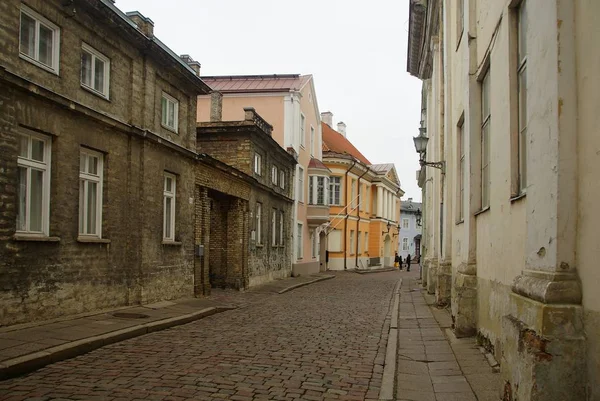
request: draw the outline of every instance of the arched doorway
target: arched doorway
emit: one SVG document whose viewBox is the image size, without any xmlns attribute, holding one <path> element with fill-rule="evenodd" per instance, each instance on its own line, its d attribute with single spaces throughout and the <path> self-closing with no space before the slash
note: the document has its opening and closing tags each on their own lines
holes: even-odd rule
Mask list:
<svg viewBox="0 0 600 401">
<path fill-rule="evenodd" d="M 393 266 L 391 254 L 391 239 L 389 234 L 386 234 L 385 238 L 384 239 L 384 252 L 383 257 L 384 255 L 383 263 L 383 267 Z"/>
</svg>

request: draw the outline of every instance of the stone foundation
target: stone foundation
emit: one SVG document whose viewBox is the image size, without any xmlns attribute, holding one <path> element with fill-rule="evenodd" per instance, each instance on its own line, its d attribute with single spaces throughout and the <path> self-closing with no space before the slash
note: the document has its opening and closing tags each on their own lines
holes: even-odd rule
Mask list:
<svg viewBox="0 0 600 401">
<path fill-rule="evenodd" d="M 438 258 L 429 258 L 431 259 L 426 259 L 425 263 L 427 266 L 427 284 L 426 289 L 429 294 L 435 294 L 437 284 L 438 266 Z"/>
<path fill-rule="evenodd" d="M 476 264 L 463 264 L 459 265 L 456 275 L 453 280 L 451 307 L 453 322 L 453 329 L 457 337 L 466 337 L 475 335 L 477 330 L 477 296 L 478 286 L 476 272 Z"/>
<path fill-rule="evenodd" d="M 445 306 L 449 304 L 451 300 L 452 278 L 452 268 L 451 261 L 445 260 L 439 264 L 435 294 L 436 304 L 439 306 Z"/>
</svg>

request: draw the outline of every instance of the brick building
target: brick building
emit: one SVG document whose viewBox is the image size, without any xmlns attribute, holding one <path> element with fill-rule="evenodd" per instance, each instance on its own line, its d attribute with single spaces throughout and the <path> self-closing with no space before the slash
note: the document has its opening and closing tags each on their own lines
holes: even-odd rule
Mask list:
<svg viewBox="0 0 600 401">
<path fill-rule="evenodd" d="M 206 195 L 199 203 L 210 204 L 201 211 L 204 217 L 198 216 L 210 226 L 207 231 L 210 235 L 208 251 L 210 255 L 205 257 L 209 266 L 209 278 L 211 285 L 244 288 L 277 278 L 289 276 L 292 271 L 292 237 L 293 187 L 296 158 L 281 147 L 272 137 L 272 127 L 251 108 L 245 108 L 245 119 L 240 121 L 221 121 L 221 109 L 214 104 L 221 104 L 220 94 L 214 91 L 211 122 L 198 123 L 197 145 L 199 154 L 208 154 L 241 173 L 247 190 L 236 198 L 208 188 L 215 180 L 202 184 Z"/>
<path fill-rule="evenodd" d="M 138 13 L 123 14 L 110 0 L 67 2 L 56 0 L 30 0 L 25 4 L 17 0 L 8 0 L 0 2 L 0 115 L 0 326 L 92 310 L 193 295 L 196 281 L 194 266 L 194 199 L 198 194 L 194 184 L 196 157 L 196 98 L 210 91 L 192 68 L 196 64 L 188 58 L 186 63 L 154 37 L 152 21 Z"/>
</svg>

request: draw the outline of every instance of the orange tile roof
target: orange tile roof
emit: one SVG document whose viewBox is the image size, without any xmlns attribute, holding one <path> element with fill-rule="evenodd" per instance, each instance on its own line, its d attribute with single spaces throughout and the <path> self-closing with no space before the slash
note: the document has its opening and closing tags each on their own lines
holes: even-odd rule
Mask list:
<svg viewBox="0 0 600 401">
<path fill-rule="evenodd" d="M 371 162 L 359 151 L 354 146 L 350 141 L 341 134 L 332 128 L 327 123 L 322 122 L 322 129 L 323 151 L 327 151 L 342 154 L 349 154 L 363 163 L 371 166 Z"/>
</svg>

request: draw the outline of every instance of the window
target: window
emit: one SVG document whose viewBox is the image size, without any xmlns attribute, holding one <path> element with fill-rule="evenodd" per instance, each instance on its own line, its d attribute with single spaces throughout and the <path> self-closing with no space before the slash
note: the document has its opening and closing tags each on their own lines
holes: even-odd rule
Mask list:
<svg viewBox="0 0 600 401">
<path fill-rule="evenodd" d="M 45 136 L 33 134 L 20 134 L 18 138 L 19 144 L 19 152 L 17 160 L 18 170 L 18 188 L 17 223 L 16 232 L 21 233 L 31 233 L 49 235 L 50 191 L 50 173 L 51 139 Z"/>
<path fill-rule="evenodd" d="M 79 234 L 86 236 L 93 236 L 101 238 L 102 228 L 102 204 L 103 170 L 103 154 L 86 149 L 82 149 L 80 153 L 80 158 L 79 213 Z"/>
<path fill-rule="evenodd" d="M 350 250 L 350 254 L 352 255 L 354 254 L 355 246 L 355 241 L 354 243 L 355 237 L 355 232 L 356 231 L 352 230 L 350 232 L 350 244 L 349 246 Z"/>
<path fill-rule="evenodd" d="M 313 192 L 314 190 L 313 186 L 313 182 L 315 177 L 311 176 L 309 176 L 309 204 L 314 204 L 314 200 Z"/>
<path fill-rule="evenodd" d="M 161 101 L 162 109 L 162 126 L 175 132 L 177 132 L 178 128 L 178 101 L 171 96 L 163 92 Z"/>
<path fill-rule="evenodd" d="M 330 179 L 329 190 L 329 204 L 332 205 L 340 205 L 341 203 L 340 195 L 341 181 L 341 177 L 331 177 Z"/>
<path fill-rule="evenodd" d="M 370 193 L 371 188 L 367 185 L 365 185 L 365 198 L 364 209 L 367 213 L 369 211 Z"/>
<path fill-rule="evenodd" d="M 458 170 L 458 179 L 459 183 L 458 188 L 458 201 L 457 203 L 458 209 L 457 211 L 458 221 L 463 221 L 464 219 L 465 196 L 464 192 L 465 186 L 465 141 L 463 128 L 464 122 L 464 114 L 460 120 L 457 129 L 457 133 L 458 155 L 459 159 Z"/>
<path fill-rule="evenodd" d="M 482 109 L 481 143 L 481 210 L 490 206 L 490 132 L 491 118 L 490 95 L 490 73 L 488 69 L 484 76 L 481 85 Z"/>
<path fill-rule="evenodd" d="M 300 144 L 303 148 L 305 145 L 305 125 L 306 123 L 304 114 L 301 113 L 300 118 Z"/>
<path fill-rule="evenodd" d="M 20 24 L 20 44 L 19 51 L 21 57 L 45 69 L 58 74 L 59 70 L 59 53 L 60 29 L 54 24 L 24 5 L 21 5 Z"/>
<path fill-rule="evenodd" d="M 303 227 L 301 223 L 297 223 L 297 240 L 296 244 L 297 250 L 297 257 L 298 259 L 302 259 L 303 255 L 303 243 L 302 236 L 303 232 Z"/>
<path fill-rule="evenodd" d="M 464 30 L 464 0 L 458 0 L 457 13 L 457 24 L 456 28 L 457 40 L 457 48 L 460 43 Z"/>
<path fill-rule="evenodd" d="M 364 237 L 365 243 L 365 252 L 369 253 L 368 252 L 368 243 L 369 245 L 368 239 L 369 233 L 367 232 L 365 232 L 365 239 Z"/>
<path fill-rule="evenodd" d="M 407 218 L 403 218 L 402 221 L 402 228 L 405 229 L 409 229 L 409 219 Z"/>
<path fill-rule="evenodd" d="M 258 202 L 256 204 L 256 242 L 258 245 L 262 244 L 262 203 Z"/>
<path fill-rule="evenodd" d="M 108 58 L 84 43 L 82 46 L 81 65 L 81 85 L 108 99 L 109 95 L 109 86 L 110 62 Z"/>
<path fill-rule="evenodd" d="M 254 173 L 260 176 L 261 174 L 262 176 L 262 157 L 260 154 L 256 153 L 255 152 L 254 159 Z"/>
<path fill-rule="evenodd" d="M 284 212 L 282 211 L 280 211 L 279 230 L 279 245 L 284 245 L 285 241 L 284 240 Z"/>
<path fill-rule="evenodd" d="M 311 256 L 312 258 L 316 258 L 317 252 L 316 236 L 314 231 L 311 231 L 310 235 L 311 245 Z"/>
<path fill-rule="evenodd" d="M 282 170 L 280 170 L 279 175 L 280 173 L 279 180 L 279 185 L 281 189 L 285 189 L 285 172 Z"/>
<path fill-rule="evenodd" d="M 358 248 L 357 252 L 359 255 L 362 254 L 362 247 L 361 236 L 361 232 L 359 231 L 357 235 L 357 246 Z"/>
<path fill-rule="evenodd" d="M 299 167 L 298 180 L 298 201 L 300 202 L 304 202 L 304 169 L 301 167 Z"/>
<path fill-rule="evenodd" d="M 341 238 L 342 238 L 341 234 L 341 230 L 337 229 L 335 229 L 330 232 L 329 231 L 327 242 L 328 250 L 331 252 L 340 252 L 342 249 Z"/>
<path fill-rule="evenodd" d="M 403 239 L 402 237 L 402 251 L 409 251 L 409 239 L 408 237 L 404 237 Z"/>
<path fill-rule="evenodd" d="M 272 166 L 272 183 L 275 185 L 277 185 L 278 181 L 278 170 L 276 166 Z"/>
<path fill-rule="evenodd" d="M 313 126 L 311 126 L 310 129 L 310 155 L 313 156 L 314 154 L 315 133 L 315 130 Z"/>
<path fill-rule="evenodd" d="M 163 194 L 164 200 L 164 209 L 163 232 L 163 239 L 169 241 L 175 241 L 175 215 L 176 193 L 176 176 L 169 173 L 164 173 L 164 190 Z"/>
<path fill-rule="evenodd" d="M 523 1 L 518 9 L 518 89 L 518 103 L 519 101 L 518 112 L 519 135 L 518 142 L 518 175 L 519 189 L 520 193 L 525 192 L 527 181 L 526 153 L 527 133 L 527 53 L 526 42 L 527 18 L 526 1 Z"/>
<path fill-rule="evenodd" d="M 325 177 L 319 176 L 309 176 L 309 204 L 325 205 Z M 314 192 L 314 183 L 316 180 L 316 195 Z"/>
<path fill-rule="evenodd" d="M 356 197 L 357 199 L 356 190 L 356 180 L 354 179 L 352 179 L 351 184 L 351 207 L 354 208 L 356 207 Z"/>
<path fill-rule="evenodd" d="M 276 246 L 277 244 L 277 231 L 278 233 L 277 226 L 277 221 L 276 223 L 277 217 L 277 210 L 274 208 L 272 211 L 272 242 L 271 246 Z"/>
</svg>

